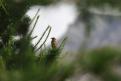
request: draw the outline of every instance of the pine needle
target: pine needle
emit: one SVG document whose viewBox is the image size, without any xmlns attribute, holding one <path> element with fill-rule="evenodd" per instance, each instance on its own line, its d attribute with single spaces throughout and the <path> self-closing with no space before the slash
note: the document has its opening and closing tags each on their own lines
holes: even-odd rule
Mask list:
<svg viewBox="0 0 121 81">
<path fill-rule="evenodd" d="M 40 42 L 48 30 L 49 28 L 50 30 L 50 26 L 48 26 L 45 31 L 44 31 L 42 35 L 38 41 L 35 45 L 34 47 L 35 49 Z"/>
<path fill-rule="evenodd" d="M 40 16 L 37 16 L 35 23 L 32 29 L 29 34 L 29 36 L 31 36 L 35 28 L 37 23 Z"/>
<path fill-rule="evenodd" d="M 45 43 L 47 40 L 49 36 L 51 31 L 51 27 L 49 25 L 48 28 L 49 26 L 49 31 L 44 41 L 37 50 L 34 51 L 39 51 Z"/>
</svg>

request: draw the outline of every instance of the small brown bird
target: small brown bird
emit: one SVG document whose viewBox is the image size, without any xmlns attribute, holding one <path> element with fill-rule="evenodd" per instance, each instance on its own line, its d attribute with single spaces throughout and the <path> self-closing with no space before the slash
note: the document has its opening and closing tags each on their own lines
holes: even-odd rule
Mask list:
<svg viewBox="0 0 121 81">
<path fill-rule="evenodd" d="M 57 42 L 55 37 L 50 38 L 52 39 L 51 42 L 51 47 L 55 49 L 56 47 L 57 49 Z"/>
</svg>

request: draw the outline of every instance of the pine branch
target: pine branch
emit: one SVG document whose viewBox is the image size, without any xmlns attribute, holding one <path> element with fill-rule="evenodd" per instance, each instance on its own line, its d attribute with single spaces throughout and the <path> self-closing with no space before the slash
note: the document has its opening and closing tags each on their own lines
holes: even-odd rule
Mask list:
<svg viewBox="0 0 121 81">
<path fill-rule="evenodd" d="M 44 41 L 40 46 L 39 48 L 35 50 L 36 52 L 40 50 L 47 40 L 49 36 L 51 31 L 51 27 L 49 26 L 48 25 L 49 29 L 48 33 Z"/>
<path fill-rule="evenodd" d="M 36 48 L 38 44 L 39 44 L 46 33 L 50 28 L 50 26 L 48 26 L 40 38 L 36 44 L 35 44 L 34 48 Z"/>
<path fill-rule="evenodd" d="M 37 16 L 37 20 L 36 18 L 35 23 L 33 27 L 28 36 L 31 36 L 35 28 L 37 23 L 40 16 Z"/>
</svg>

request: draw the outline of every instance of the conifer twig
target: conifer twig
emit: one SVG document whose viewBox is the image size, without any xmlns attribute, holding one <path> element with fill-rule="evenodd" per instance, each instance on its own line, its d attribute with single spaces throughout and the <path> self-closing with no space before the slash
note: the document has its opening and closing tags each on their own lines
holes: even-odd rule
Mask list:
<svg viewBox="0 0 121 81">
<path fill-rule="evenodd" d="M 45 43 L 47 40 L 49 36 L 51 31 L 51 27 L 49 25 L 48 28 L 49 26 L 49 31 L 44 41 L 40 46 L 39 48 L 34 51 L 37 51 L 42 48 L 42 47 Z"/>
<path fill-rule="evenodd" d="M 42 35 L 38 41 L 35 45 L 34 47 L 35 49 L 40 42 L 46 33 L 47 31 L 50 27 L 51 26 L 48 26 L 45 31 L 44 31 Z"/>
<path fill-rule="evenodd" d="M 39 36 L 35 36 L 30 39 L 32 40 L 38 37 Z"/>
<path fill-rule="evenodd" d="M 69 38 L 65 37 L 61 44 L 60 43 L 59 49 L 63 48 L 65 44 L 67 39 Z"/>
<path fill-rule="evenodd" d="M 29 36 L 31 36 L 35 28 L 37 23 L 40 16 L 37 16 L 37 18 L 33 27 L 29 34 Z"/>
<path fill-rule="evenodd" d="M 36 18 L 40 10 L 40 8 L 39 8 L 36 13 L 32 20 L 31 19 L 30 26 Z"/>
</svg>

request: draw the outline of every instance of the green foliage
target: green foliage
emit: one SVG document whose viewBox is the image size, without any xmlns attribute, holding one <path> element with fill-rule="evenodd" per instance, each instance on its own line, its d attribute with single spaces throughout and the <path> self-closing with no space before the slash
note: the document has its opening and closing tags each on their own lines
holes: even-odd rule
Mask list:
<svg viewBox="0 0 121 81">
<path fill-rule="evenodd" d="M 82 62 L 82 66 L 84 66 L 84 68 L 95 73 L 100 73 L 106 70 L 108 70 L 109 67 L 104 67 L 107 66 L 108 66 L 110 63 L 111 65 L 114 60 L 119 60 L 120 58 L 119 57 L 121 54 L 120 50 L 119 52 L 116 50 L 109 48 L 101 48 L 103 49 L 99 48 L 97 49 L 96 49 L 90 52 L 85 54 L 83 57 L 84 58 L 80 60 L 82 60 L 81 64 Z"/>
<path fill-rule="evenodd" d="M 48 5 L 56 1 L 57 0 L 0 0 L 0 81 L 64 81 L 68 78 L 74 73 L 75 66 L 78 62 L 80 65 L 81 71 L 88 72 L 90 72 L 101 77 L 104 81 L 121 81 L 120 77 L 116 75 L 116 74 L 112 72 L 112 66 L 116 64 L 119 65 L 121 57 L 121 51 L 118 50 L 113 48 L 103 48 L 92 50 L 88 52 L 84 51 L 84 55 L 81 57 L 79 61 L 77 60 L 75 64 L 66 65 L 59 65 L 58 62 L 59 57 L 61 54 L 65 44 L 65 42 L 67 38 L 64 39 L 58 48 L 53 48 L 45 49 L 47 48 L 42 49 L 51 31 L 51 27 L 49 25 L 38 41 L 34 47 L 31 43 L 31 41 L 37 37 L 32 38 L 31 35 L 34 29 L 39 18 L 38 14 L 39 10 L 38 11 L 32 21 L 29 17 L 25 16 L 26 11 L 32 6 L 36 4 L 37 5 L 41 4 L 42 5 Z M 105 0 L 81 0 L 79 1 L 84 1 L 80 4 L 79 4 L 81 8 L 80 7 L 81 14 L 80 12 L 81 17 L 84 22 L 86 27 L 85 36 L 89 37 L 91 30 L 91 19 L 89 19 L 93 16 L 91 15 L 88 9 L 91 6 L 98 6 L 106 4 L 109 4 L 113 6 L 121 8 L 120 7 L 120 5 L 121 1 Z M 28 29 L 31 24 L 34 20 L 36 22 L 35 23 L 32 29 L 28 35 Z M 38 45 L 45 35 L 47 32 L 47 35 L 43 43 L 39 46 Z M 15 35 L 16 36 L 20 36 L 18 40 L 14 40 Z M 38 56 L 35 54 L 39 54 Z"/>
<path fill-rule="evenodd" d="M 106 5 L 108 5 L 112 7 L 119 8 L 120 9 L 121 8 L 120 4 L 121 6 L 121 1 L 119 0 L 77 0 L 77 4 L 81 6 L 82 8 L 82 6 L 93 7 L 100 7 L 101 8 L 105 6 Z"/>
<path fill-rule="evenodd" d="M 5 0 L 0 0 L 0 7 L 2 7 L 2 10 L 3 8 L 7 15 L 8 13 L 5 6 L 4 1 Z"/>
<path fill-rule="evenodd" d="M 70 66 L 62 66 L 58 65 L 57 59 L 58 59 L 64 46 L 65 40 L 65 38 L 62 42 L 59 48 L 55 49 L 50 48 L 50 49 L 44 51 L 39 51 L 43 46 L 48 38 L 49 35 L 51 30 L 51 28 L 49 25 L 47 28 L 40 39 L 34 47 L 31 43 L 32 39 L 31 35 L 34 29 L 39 18 L 36 13 L 34 20 L 36 21 L 32 29 L 28 35 L 28 32 L 27 34 L 29 25 L 31 24 L 33 20 L 30 20 L 29 17 L 23 17 L 16 23 L 12 23 L 7 31 L 10 31 L 10 32 L 5 33 L 6 35 L 2 34 L 5 32 L 3 31 L 2 30 L 1 41 L 0 57 L 1 55 L 0 62 L 0 81 L 37 81 L 63 81 L 68 77 L 70 76 L 73 71 L 72 70 Z M 48 34 L 45 40 L 39 48 L 37 48 L 37 46 L 43 38 L 43 36 L 48 32 Z M 20 39 L 18 40 L 14 40 L 13 36 L 17 36 L 16 35 L 20 36 Z M 39 56 L 36 56 L 36 53 L 39 52 Z M 11 29 L 12 25 L 14 28 Z M 5 30 L 6 31 L 5 27 L 3 30 Z M 3 10 L 2 12 L 4 12 Z M 49 31 L 47 31 L 48 29 Z M 2 21 L 1 22 L 2 24 Z M 8 37 L 5 37 L 6 36 Z"/>
<path fill-rule="evenodd" d="M 58 59 L 61 52 L 63 48 L 63 44 L 61 44 L 61 46 L 59 48 L 55 49 L 50 48 L 49 50 L 41 51 L 40 52 L 39 56 L 36 56 L 36 53 L 33 47 L 32 48 L 30 41 L 32 40 L 27 36 L 23 37 L 18 41 L 16 47 L 12 47 L 12 44 L 9 44 L 8 47 L 2 48 L 1 50 L 0 67 L 0 81 L 36 81 L 34 80 L 39 81 L 63 81 L 71 75 L 73 71 L 72 68 L 72 66 L 68 65 L 66 66 L 58 65 L 57 59 Z M 62 43 L 64 43 L 63 41 Z"/>
<path fill-rule="evenodd" d="M 55 2 L 57 2 L 57 0 L 30 0 L 27 2 L 31 5 L 47 5 L 51 4 Z"/>
<path fill-rule="evenodd" d="M 69 65 L 65 66 L 59 65 L 57 60 L 62 51 L 65 44 L 64 45 L 65 38 L 60 47 L 56 49 L 48 48 L 50 49 L 41 50 L 45 43 L 51 31 L 51 27 L 49 25 L 43 34 L 40 39 L 34 47 L 31 43 L 31 41 L 37 37 L 32 38 L 31 35 L 34 29 L 39 18 L 38 14 L 39 10 L 38 11 L 35 15 L 35 16 L 32 20 L 27 16 L 25 16 L 26 11 L 32 6 L 36 4 L 37 5 L 41 4 L 42 5 L 49 5 L 49 4 L 54 2 L 56 0 L 0 0 L 0 81 L 49 81 L 63 81 L 70 76 L 73 71 L 72 68 L 73 67 Z M 47 35 L 42 45 L 38 46 L 38 45 L 43 38 L 46 33 L 47 33 Z M 32 21 L 35 21 L 34 25 L 31 31 L 29 32 L 28 30 L 29 26 L 34 22 Z M 16 40 L 13 38 L 15 37 L 17 36 L 20 38 Z M 39 56 L 37 56 L 37 53 L 39 53 Z"/>
<path fill-rule="evenodd" d="M 7 44 L 9 39 L 10 39 L 11 36 L 21 35 L 25 35 L 28 31 L 28 28 L 30 24 L 29 25 L 30 20 L 29 17 L 24 16 L 28 9 L 32 6 L 36 4 L 36 5 L 38 4 L 39 6 L 39 4 L 43 5 L 47 5 L 54 2 L 54 0 L 0 0 L 0 34 L 1 40 L 3 44 Z"/>
<path fill-rule="evenodd" d="M 116 73 L 114 73 L 112 69 L 114 65 L 115 66 L 120 65 L 121 57 L 121 51 L 118 49 L 113 48 L 109 47 L 105 47 L 101 48 L 98 48 L 87 52 L 81 57 L 80 61 L 80 65 L 81 69 L 85 72 L 89 72 L 94 74 L 95 75 L 100 77 L 105 81 L 120 81 L 121 79 Z M 116 68 L 115 69 L 116 71 Z"/>
</svg>

